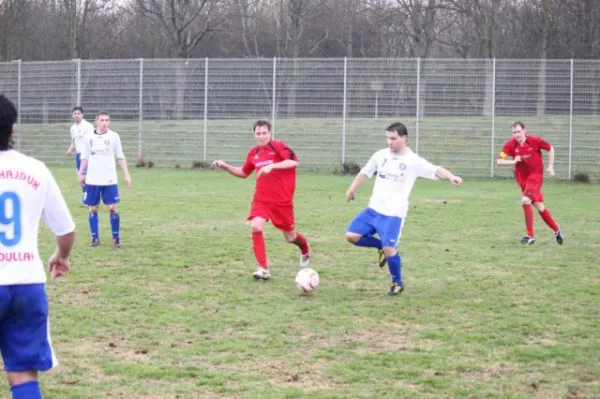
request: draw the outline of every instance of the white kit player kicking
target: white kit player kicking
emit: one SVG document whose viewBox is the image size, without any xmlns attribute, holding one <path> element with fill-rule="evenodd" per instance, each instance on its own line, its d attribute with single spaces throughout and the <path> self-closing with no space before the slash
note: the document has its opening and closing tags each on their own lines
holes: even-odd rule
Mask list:
<svg viewBox="0 0 600 399">
<path fill-rule="evenodd" d="M 99 112 L 96 119 L 97 129 L 86 136 L 83 142 L 81 157 L 81 163 L 79 171 L 79 181 L 82 186 L 87 186 L 84 196 L 84 204 L 90 208 L 89 223 L 92 238 L 91 247 L 100 245 L 98 215 L 98 208 L 101 199 L 110 212 L 110 222 L 112 233 L 112 237 L 115 248 L 120 248 L 120 218 L 116 204 L 120 203 L 115 158 L 118 159 L 127 185 L 131 187 L 132 181 L 129 173 L 126 159 L 122 148 L 119 134 L 109 129 L 110 117 L 107 112 Z M 83 172 L 87 169 L 87 173 Z"/>
<path fill-rule="evenodd" d="M 72 118 L 74 122 L 70 129 L 71 142 L 66 152 L 69 157 L 75 152 L 76 171 L 78 172 L 80 168 L 81 158 L 81 152 L 84 137 L 89 133 L 93 133 L 94 127 L 91 123 L 84 119 L 83 108 L 79 106 L 77 106 L 72 109 Z M 85 185 L 82 189 L 83 195 L 85 195 Z M 83 203 L 83 196 L 82 201 Z"/>
<path fill-rule="evenodd" d="M 388 148 L 376 152 L 358 174 L 345 195 L 348 201 L 354 200 L 357 188 L 368 178 L 377 175 L 368 207 L 354 218 L 347 229 L 346 238 L 349 242 L 357 246 L 379 249 L 379 266 L 383 267 L 387 262 L 392 279 L 392 283 L 387 295 L 399 295 L 404 289 L 404 285 L 401 275 L 401 259 L 397 249 L 403 225 L 407 214 L 410 195 L 415 182 L 420 177 L 435 180 L 439 178 L 448 179 L 453 185 L 458 186 L 462 183 L 462 179 L 443 168 L 432 164 L 411 151 L 407 146 L 407 128 L 401 123 L 395 123 L 387 127 L 386 132 Z M 379 238 L 374 237 L 375 233 L 379 234 Z"/>
<path fill-rule="evenodd" d="M 48 318 L 48 301 L 45 288 L 47 279 L 44 263 L 40 257 L 38 249 L 39 222 L 42 217 L 56 237 L 57 248 L 49 262 L 51 277 L 55 278 L 65 275 L 69 269 L 69 256 L 74 243 L 75 225 L 61 192 L 52 174 L 42 162 L 13 150 L 11 137 L 17 117 L 17 110 L 10 100 L 0 94 L 0 348 L 13 399 L 42 399 L 37 373 L 50 370 L 58 364 L 52 348 Z"/>
</svg>

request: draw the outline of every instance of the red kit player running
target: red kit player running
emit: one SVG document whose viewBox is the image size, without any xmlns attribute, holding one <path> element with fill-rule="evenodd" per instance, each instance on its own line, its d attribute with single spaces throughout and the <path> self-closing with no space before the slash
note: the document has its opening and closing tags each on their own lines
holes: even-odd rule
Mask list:
<svg viewBox="0 0 600 399">
<path fill-rule="evenodd" d="M 268 280 L 270 277 L 263 234 L 264 224 L 270 220 L 277 229 L 281 230 L 286 241 L 297 245 L 301 250 L 300 267 L 308 267 L 310 262 L 308 241 L 299 233 L 295 229 L 293 198 L 295 192 L 297 159 L 296 155 L 287 145 L 280 141 L 276 141 L 271 138 L 271 124 L 267 121 L 259 120 L 254 123 L 254 134 L 258 144 L 248 152 L 245 163 L 242 167 L 234 167 L 221 160 L 214 161 L 212 166 L 220 168 L 237 177 L 246 178 L 256 169 L 257 174 L 255 192 L 248 218 L 251 222 L 253 249 L 259 268 L 252 274 L 255 279 Z"/>
<path fill-rule="evenodd" d="M 563 245 L 563 238 L 559 226 L 554 220 L 549 211 L 545 206 L 541 189 L 544 178 L 544 164 L 541 149 L 549 152 L 549 156 L 547 172 L 554 177 L 554 148 L 547 142 L 539 137 L 526 134 L 524 122 L 513 122 L 512 127 L 513 138 L 506 142 L 497 162 L 501 166 L 514 165 L 515 173 L 515 178 L 523 193 L 521 202 L 523 207 L 527 234 L 522 239 L 520 243 L 530 245 L 535 243 L 533 224 L 533 213 L 531 203 L 535 206 L 543 220 L 553 231 L 558 244 Z M 512 160 L 506 159 L 510 156 Z"/>
</svg>

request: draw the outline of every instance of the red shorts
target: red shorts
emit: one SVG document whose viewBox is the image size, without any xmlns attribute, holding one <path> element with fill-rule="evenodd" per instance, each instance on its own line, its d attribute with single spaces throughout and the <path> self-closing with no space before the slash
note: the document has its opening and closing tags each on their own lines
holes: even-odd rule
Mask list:
<svg viewBox="0 0 600 399">
<path fill-rule="evenodd" d="M 518 183 L 522 191 L 523 195 L 529 198 L 533 202 L 543 202 L 544 200 L 541 190 L 543 183 L 543 177 L 531 176 L 520 180 L 519 179 Z"/>
<path fill-rule="evenodd" d="M 272 204 L 261 202 L 252 202 L 250 212 L 246 220 L 250 220 L 256 217 L 261 217 L 268 221 L 270 220 L 276 228 L 285 231 L 291 231 L 295 229 L 294 210 L 293 205 L 286 205 Z"/>
</svg>

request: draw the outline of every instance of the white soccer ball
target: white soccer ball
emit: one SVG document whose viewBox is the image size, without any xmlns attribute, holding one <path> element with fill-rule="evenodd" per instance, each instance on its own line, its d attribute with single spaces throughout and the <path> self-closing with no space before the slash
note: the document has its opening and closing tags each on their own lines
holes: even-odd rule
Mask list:
<svg viewBox="0 0 600 399">
<path fill-rule="evenodd" d="M 319 284 L 319 277 L 318 273 L 314 270 L 310 268 L 304 268 L 299 271 L 296 276 L 295 281 L 296 285 L 301 291 L 306 292 L 310 292 L 315 290 Z"/>
</svg>

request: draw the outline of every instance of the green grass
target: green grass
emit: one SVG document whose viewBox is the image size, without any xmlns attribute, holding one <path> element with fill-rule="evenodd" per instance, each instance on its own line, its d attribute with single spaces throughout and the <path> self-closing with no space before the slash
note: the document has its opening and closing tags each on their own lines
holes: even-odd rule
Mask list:
<svg viewBox="0 0 600 399">
<path fill-rule="evenodd" d="M 565 116 L 495 117 L 495 138 L 492 152 L 492 117 L 424 117 L 419 120 L 418 153 L 433 162 L 445 165 L 458 174 L 474 177 L 489 177 L 494 167 L 494 176 L 509 177 L 510 169 L 495 167 L 495 160 L 505 141 L 511 137 L 510 123 L 517 118 L 525 121 L 529 133 L 543 136 L 553 144 L 556 150 L 556 171 L 558 178 L 568 178 L 569 142 L 569 118 Z M 221 159 L 239 163 L 243 161 L 247 152 L 255 143 L 252 131 L 253 120 L 208 120 L 205 141 L 203 120 L 144 121 L 141 126 L 141 149 L 144 158 L 159 167 L 191 167 L 193 163 Z M 308 170 L 329 171 L 340 170 L 342 162 L 342 118 L 306 118 L 302 119 L 276 119 L 274 131 L 277 139 L 284 140 L 299 154 L 303 167 Z M 50 163 L 72 163 L 64 154 L 69 142 L 69 123 L 55 123 L 43 125 L 23 125 L 19 127 L 21 150 Z M 600 118 L 596 116 L 575 116 L 573 120 L 572 155 L 572 176 L 578 172 L 584 172 L 599 180 L 600 160 Z M 344 159 L 346 163 L 364 164 L 373 152 L 385 146 L 384 128 L 397 119 L 347 119 Z M 133 164 L 138 156 L 139 123 L 135 122 L 123 122 L 115 119 L 110 127 L 120 133 L 126 155 Z M 400 117 L 409 129 L 409 145 L 417 150 L 416 120 L 410 117 Z"/>
<path fill-rule="evenodd" d="M 284 243 L 280 234 L 269 224 L 266 231 L 267 248 L 272 267 L 272 281 L 258 283 L 251 278 L 254 267 L 249 228 L 245 221 L 254 181 L 235 179 L 221 172 L 175 169 L 133 169 L 134 188 L 121 187 L 122 249 L 114 251 L 110 246 L 107 213 L 103 208 L 100 219 L 102 246 L 90 249 L 86 210 L 78 206 L 79 193 L 73 168 L 54 168 L 77 222 L 78 236 L 69 277 L 48 283 L 53 341 L 61 366 L 41 377 L 45 398 L 362 398 L 385 397 L 551 398 L 600 397 L 600 279 L 597 272 L 600 228 L 600 186 L 550 182 L 545 185 L 546 203 L 565 232 L 565 246 L 557 246 L 551 233 L 536 215 L 537 244 L 525 248 L 518 243 L 523 231 L 519 192 L 514 182 L 466 180 L 463 187 L 455 189 L 446 182 L 417 182 L 401 242 L 406 290 L 399 298 L 385 296 L 390 281 L 386 271 L 375 266 L 376 252 L 354 247 L 344 241 L 344 231 L 350 219 L 366 205 L 372 185 L 362 187 L 355 202 L 345 203 L 344 194 L 353 177 L 300 172 L 296 200 L 298 228 L 311 241 L 314 267 L 320 274 L 321 284 L 316 292 L 303 296 L 293 283 L 298 266 L 298 248 Z M 44 227 L 41 248 L 44 258 L 50 254 L 53 238 Z"/>
</svg>

